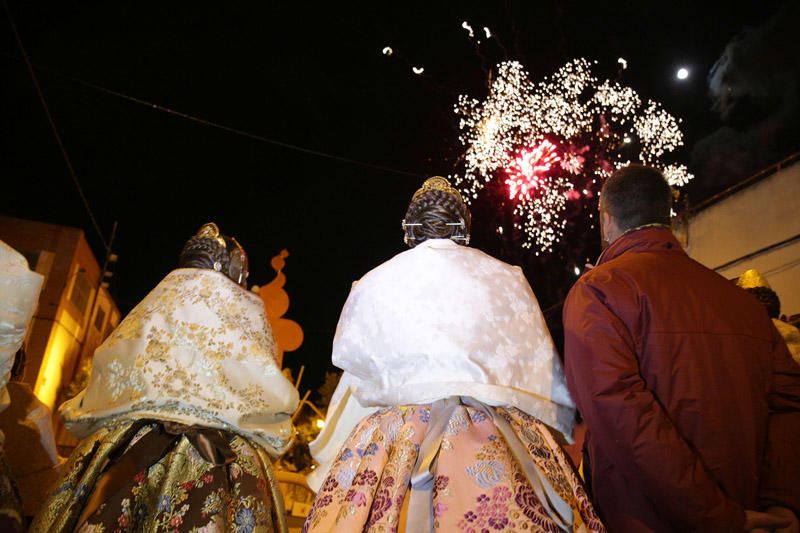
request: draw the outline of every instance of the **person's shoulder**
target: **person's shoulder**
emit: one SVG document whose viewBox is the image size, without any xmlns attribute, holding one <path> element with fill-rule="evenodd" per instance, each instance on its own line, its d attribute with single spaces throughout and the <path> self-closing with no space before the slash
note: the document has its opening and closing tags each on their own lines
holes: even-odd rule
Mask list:
<svg viewBox="0 0 800 533">
<path fill-rule="evenodd" d="M 576 300 L 598 300 L 603 301 L 621 299 L 627 300 L 635 297 L 637 292 L 636 273 L 639 266 L 621 256 L 593 267 L 582 274 L 570 289 L 565 300 L 565 306 L 574 305 Z"/>
<path fill-rule="evenodd" d="M 479 249 L 462 245 L 456 245 L 445 247 L 417 247 L 401 252 L 367 272 L 360 280 L 385 274 L 399 268 L 404 268 L 419 264 L 425 264 L 431 257 L 430 250 L 446 252 L 434 254 L 440 259 L 449 257 L 456 263 L 478 264 L 515 272 L 521 272 L 520 267 L 508 264 Z"/>
<path fill-rule="evenodd" d="M 584 274 L 580 279 L 589 284 L 600 286 L 608 284 L 631 284 L 638 285 L 643 278 L 650 278 L 656 273 L 663 273 L 678 268 L 687 269 L 695 274 L 703 273 L 707 275 L 716 275 L 713 271 L 692 259 L 685 253 L 664 254 L 648 250 L 624 253 L 601 263 Z"/>
<path fill-rule="evenodd" d="M 625 264 L 618 261 L 619 257 L 595 266 L 583 273 L 581 275 L 573 286 L 575 288 L 597 287 L 599 288 L 617 281 L 620 274 L 627 269 Z"/>
<path fill-rule="evenodd" d="M 516 273 L 522 273 L 521 267 L 507 263 L 477 248 L 465 246 L 460 246 L 459 248 L 462 254 L 476 261 L 501 270 Z"/>
<path fill-rule="evenodd" d="M 204 283 L 216 284 L 221 281 L 217 277 L 224 277 L 224 274 L 210 269 L 187 267 L 180 267 L 172 270 L 165 275 L 154 288 L 153 292 L 162 291 L 166 289 L 186 289 Z"/>
<path fill-rule="evenodd" d="M 263 301 L 259 295 L 239 285 L 223 273 L 211 269 L 195 268 L 176 268 L 168 273 L 142 302 L 143 303 L 153 298 L 168 297 L 183 301 L 187 295 L 199 295 L 207 305 L 213 308 L 231 301 L 255 310 L 263 309 L 264 305 Z"/>
<path fill-rule="evenodd" d="M 596 270 L 601 267 L 593 267 L 592 269 L 582 274 L 570 288 L 564 300 L 564 304 L 563 309 L 565 313 L 568 308 L 574 307 L 579 300 L 583 300 L 585 295 L 592 295 L 598 293 L 598 288 L 602 292 L 603 278 L 602 271 L 598 277 Z"/>
<path fill-rule="evenodd" d="M 516 292 L 530 289 L 528 280 L 520 266 L 507 263 L 479 249 L 459 245 L 458 257 L 455 257 L 453 262 L 460 268 L 468 272 L 475 280 L 491 284 L 494 290 Z"/>
<path fill-rule="evenodd" d="M 372 280 L 379 279 L 407 266 L 414 261 L 413 249 L 409 249 L 398 253 L 387 260 L 379 264 L 368 271 L 353 283 L 360 285 L 367 283 Z"/>
<path fill-rule="evenodd" d="M 416 268 L 416 260 L 413 253 L 414 249 L 411 249 L 400 252 L 369 270 L 360 277 L 352 282 L 350 289 L 351 295 L 359 294 L 362 298 L 365 293 L 373 293 L 377 290 L 380 291 L 387 287 L 393 285 L 406 276 L 408 272 Z"/>
</svg>

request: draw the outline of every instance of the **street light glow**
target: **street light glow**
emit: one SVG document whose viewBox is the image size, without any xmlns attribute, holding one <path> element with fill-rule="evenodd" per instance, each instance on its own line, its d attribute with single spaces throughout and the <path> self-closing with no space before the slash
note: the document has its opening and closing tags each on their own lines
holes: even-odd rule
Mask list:
<svg viewBox="0 0 800 533">
<path fill-rule="evenodd" d="M 689 73 L 688 69 L 682 67 L 677 71 L 676 75 L 679 80 L 684 80 L 688 78 L 689 74 Z"/>
</svg>

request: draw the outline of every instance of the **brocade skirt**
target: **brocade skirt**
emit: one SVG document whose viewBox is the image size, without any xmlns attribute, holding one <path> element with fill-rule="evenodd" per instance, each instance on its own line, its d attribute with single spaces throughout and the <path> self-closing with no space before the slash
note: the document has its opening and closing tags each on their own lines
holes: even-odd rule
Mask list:
<svg viewBox="0 0 800 533">
<path fill-rule="evenodd" d="M 22 506 L 17 489 L 12 477 L 10 469 L 6 462 L 2 443 L 3 436 L 0 432 L 0 531 L 12 533 L 24 531 L 24 522 Z"/>
<path fill-rule="evenodd" d="M 99 431 L 79 444 L 65 466 L 64 475 L 52 489 L 31 526 L 31 532 L 198 531 L 287 532 L 282 500 L 267 454 L 257 445 L 238 435 L 221 431 L 153 421 L 123 423 Z"/>
<path fill-rule="evenodd" d="M 332 465 L 304 526 L 304 532 L 423 532 L 428 531 L 486 533 L 498 531 L 560 531 L 601 532 L 605 530 L 573 468 L 547 428 L 536 419 L 513 407 L 491 407 L 470 398 L 461 397 L 438 401 L 430 405 L 385 408 L 363 419 L 350 436 Z"/>
</svg>

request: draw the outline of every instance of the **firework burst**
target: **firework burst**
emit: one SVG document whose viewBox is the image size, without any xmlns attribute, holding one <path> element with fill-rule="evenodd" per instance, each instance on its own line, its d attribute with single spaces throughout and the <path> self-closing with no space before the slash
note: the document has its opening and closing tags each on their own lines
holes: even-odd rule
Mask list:
<svg viewBox="0 0 800 533">
<path fill-rule="evenodd" d="M 524 149 L 512 162 L 507 172 L 508 177 L 505 182 L 509 187 L 510 198 L 520 200 L 530 199 L 535 190 L 546 186 L 545 182 L 554 164 L 560 160 L 555 144 L 543 139 L 541 143 L 531 149 Z"/>
<path fill-rule="evenodd" d="M 524 232 L 523 247 L 550 252 L 563 235 L 567 203 L 595 198 L 604 178 L 634 156 L 643 163 L 661 168 L 672 186 L 684 186 L 692 177 L 683 165 L 667 165 L 661 159 L 683 144 L 680 123 L 656 102 L 643 100 L 633 89 L 608 80 L 600 81 L 592 74 L 592 63 L 584 59 L 576 59 L 563 66 L 551 78 L 533 83 L 519 62 L 505 62 L 500 64 L 488 95 L 483 101 L 461 95 L 454 111 L 460 116 L 461 142 L 466 147 L 464 173 L 454 177 L 456 185 L 464 192 L 467 200 L 474 200 L 487 183 L 498 180 L 507 185 L 509 198 L 514 202 L 515 228 Z"/>
</svg>

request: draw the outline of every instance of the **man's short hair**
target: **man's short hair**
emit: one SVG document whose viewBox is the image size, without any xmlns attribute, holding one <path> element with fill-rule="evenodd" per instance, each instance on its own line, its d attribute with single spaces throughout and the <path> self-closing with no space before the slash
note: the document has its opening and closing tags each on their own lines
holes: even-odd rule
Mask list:
<svg viewBox="0 0 800 533">
<path fill-rule="evenodd" d="M 601 199 L 604 209 L 614 217 L 622 231 L 649 224 L 669 224 L 672 201 L 672 192 L 669 185 L 661 172 L 654 168 L 636 164 L 631 164 L 616 171 L 606 180 L 602 188 Z"/>
</svg>

